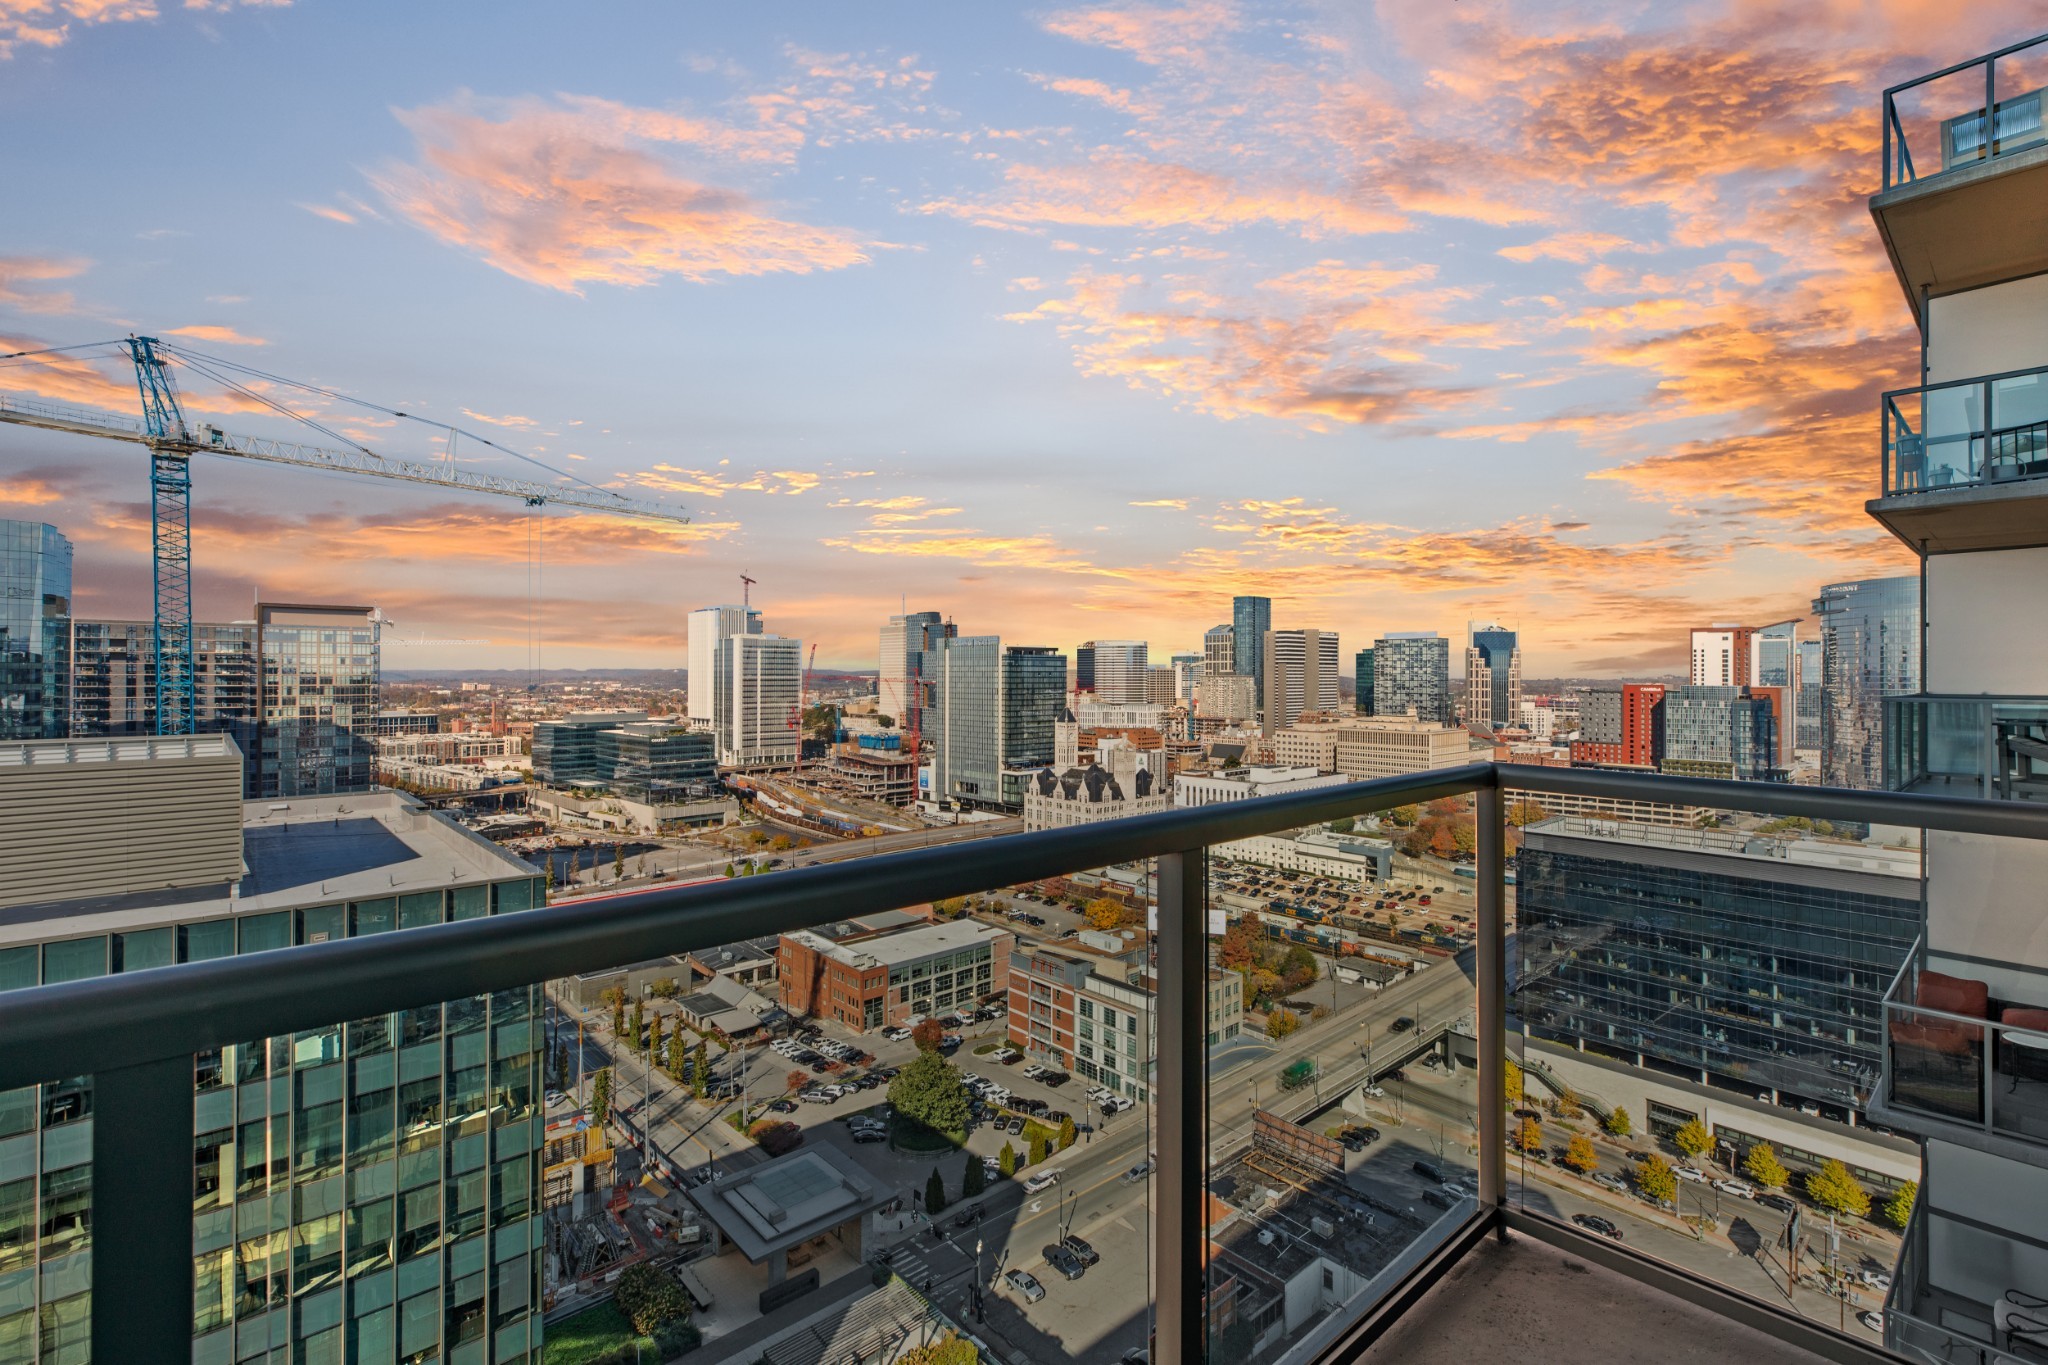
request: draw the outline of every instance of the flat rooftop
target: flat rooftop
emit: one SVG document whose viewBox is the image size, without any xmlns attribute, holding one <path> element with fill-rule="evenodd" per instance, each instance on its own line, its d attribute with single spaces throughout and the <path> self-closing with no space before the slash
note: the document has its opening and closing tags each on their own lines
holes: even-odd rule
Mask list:
<svg viewBox="0 0 2048 1365">
<path fill-rule="evenodd" d="M 1700 829 L 1646 824 L 1591 816 L 1570 815 L 1552 818 L 1526 826 L 1524 837 L 1559 838 L 1744 860 L 1761 866 L 1829 870 L 1908 879 L 1917 882 L 1922 872 L 1919 850 L 1815 838 L 1784 838 L 1742 830 Z"/>
<path fill-rule="evenodd" d="M 789 935 L 798 940 L 810 940 L 809 947 L 837 961 L 854 966 L 896 966 L 940 954 L 992 943 L 995 939 L 1010 937 L 1004 930 L 963 919 L 951 922 L 927 924 L 849 943 L 835 943 L 804 930 Z"/>
<path fill-rule="evenodd" d="M 801 1150 L 686 1192 L 688 1197 L 751 1262 L 762 1262 L 776 1251 L 789 1249 L 827 1230 L 853 1220 L 888 1201 L 894 1195 L 835 1148 L 825 1145 Z"/>
</svg>

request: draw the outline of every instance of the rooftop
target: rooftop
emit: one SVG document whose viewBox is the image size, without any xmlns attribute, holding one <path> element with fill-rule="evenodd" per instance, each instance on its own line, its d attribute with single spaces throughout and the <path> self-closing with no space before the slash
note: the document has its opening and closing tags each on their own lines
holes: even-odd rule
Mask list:
<svg viewBox="0 0 2048 1365">
<path fill-rule="evenodd" d="M 1555 817 L 1527 826 L 1525 836 L 1575 839 L 1743 860 L 1780 867 L 1840 871 L 1918 881 L 1922 870 L 1919 850 L 1812 838 L 1787 839 L 1736 830 L 1682 828 L 1574 815 Z"/>
<path fill-rule="evenodd" d="M 991 926 L 963 919 L 945 923 L 927 924 L 846 944 L 834 943 L 808 931 L 798 931 L 787 936 L 800 941 L 810 940 L 807 946 L 838 961 L 855 966 L 895 966 L 939 954 L 990 943 L 999 938 L 1010 937 L 1006 932 Z"/>
<path fill-rule="evenodd" d="M 879 1186 L 847 1156 L 824 1144 L 793 1153 L 688 1191 L 688 1197 L 750 1261 L 761 1262 L 774 1252 L 787 1249 L 860 1216 L 893 1197 L 894 1191 Z"/>
</svg>

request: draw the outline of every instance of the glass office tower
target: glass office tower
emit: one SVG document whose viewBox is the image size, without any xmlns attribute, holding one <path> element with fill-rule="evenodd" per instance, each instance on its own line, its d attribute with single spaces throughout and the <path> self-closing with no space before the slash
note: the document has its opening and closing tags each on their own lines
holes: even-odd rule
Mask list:
<svg viewBox="0 0 2048 1365">
<path fill-rule="evenodd" d="M 259 750 L 248 795 L 252 799 L 274 799 L 368 791 L 374 781 L 376 716 L 380 692 L 379 623 L 373 608 L 259 603 L 256 626 L 263 690 Z"/>
<path fill-rule="evenodd" d="M 71 608 L 73 551 L 70 541 L 50 524 L 0 519 L 0 740 L 63 737 L 68 723 L 68 627 Z"/>
<path fill-rule="evenodd" d="M 931 686 L 930 724 L 923 738 L 935 750 L 933 792 L 935 799 L 968 805 L 991 806 L 1002 804 L 1002 760 L 1000 727 L 1002 652 L 998 636 L 960 637 L 943 640 L 927 656 L 927 680 Z"/>
<path fill-rule="evenodd" d="M 1355 709 L 1360 715 L 1374 715 L 1374 649 L 1366 648 L 1357 652 L 1355 659 Z"/>
<path fill-rule="evenodd" d="M 1813 603 L 1822 645 L 1820 717 L 1823 785 L 1872 789 L 1882 787 L 1884 698 L 1921 690 L 1921 635 L 1920 582 L 1916 575 L 1826 585 Z"/>
<path fill-rule="evenodd" d="M 1451 721 L 1452 703 L 1448 679 L 1449 641 L 1434 632 L 1392 632 L 1373 643 L 1374 715 L 1397 716 L 1412 713 L 1419 719 L 1445 725 Z"/>
<path fill-rule="evenodd" d="M 1264 641 L 1271 628 L 1271 598 L 1239 595 L 1233 598 L 1233 659 L 1235 670 L 1239 675 L 1254 678 L 1255 703 L 1262 707 L 1264 699 Z"/>
</svg>

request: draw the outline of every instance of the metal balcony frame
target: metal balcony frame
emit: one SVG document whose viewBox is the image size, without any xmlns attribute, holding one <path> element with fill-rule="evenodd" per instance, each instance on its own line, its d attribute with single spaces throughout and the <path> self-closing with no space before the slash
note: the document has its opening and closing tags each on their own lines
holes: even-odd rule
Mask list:
<svg viewBox="0 0 2048 1365">
<path fill-rule="evenodd" d="M 1884 90 L 1882 102 L 1882 189 L 1887 191 L 1901 185 L 1930 181 L 1962 166 L 1938 170 L 1923 177 L 1915 172 L 1908 143 L 1897 109 L 1897 98 L 1901 93 L 1950 77 L 1982 64 L 1985 72 L 1985 96 L 1981 109 L 1990 121 L 1997 106 L 1996 69 L 1998 60 L 2048 41 L 2047 33 L 1906 81 Z M 1995 123 L 1987 123 L 1984 142 L 1987 154 L 1972 165 L 1995 160 L 1999 154 L 1993 150 Z M 1971 111 L 1963 110 L 1960 117 Z"/>
<path fill-rule="evenodd" d="M 188 1361 L 192 1331 L 191 1185 L 194 1053 L 466 996 L 527 987 L 541 981 L 1150 857 L 1159 859 L 1156 1169 L 1153 1225 L 1155 1360 L 1192 1362 L 1205 1356 L 1207 1101 L 1204 1002 L 1208 955 L 1205 859 L 1210 846 L 1442 797 L 1476 794 L 1479 1209 L 1380 1309 L 1410 1302 L 1483 1232 L 1522 1228 L 1837 1360 L 1885 1359 L 1845 1336 L 1505 1205 L 1505 791 L 1564 794 L 2048 839 L 2048 809 L 1981 800 L 1488 763 L 777 873 L 771 877 L 666 889 L 282 951 L 133 972 L 0 994 L 0 1090 L 90 1074 L 94 1080 L 92 1346 L 100 1360 Z M 1328 1356 L 1338 1360 L 1364 1348 L 1355 1333 Z M 1359 1322 L 1365 1333 L 1391 1319 L 1376 1310 Z"/>
<path fill-rule="evenodd" d="M 1999 479 L 1990 475 L 1994 439 L 2042 426 L 2038 421 L 2005 428 L 1996 427 L 1997 385 L 2004 381 L 2032 376 L 2048 376 L 2048 365 L 1966 378 L 1911 386 L 1885 392 L 1881 396 L 1881 497 L 1897 497 L 1936 491 L 2006 484 L 2047 476 L 2040 474 L 2017 474 Z M 1980 469 L 1974 476 L 1963 470 L 1953 481 L 1937 485 L 1926 482 L 1925 463 L 1931 453 L 1926 431 L 1915 431 L 1898 408 L 1898 399 L 1916 395 L 1921 396 L 1921 426 L 1926 427 L 1926 396 L 1939 391 L 1980 388 L 1981 420 L 1970 431 L 1943 438 L 1969 451 L 1981 443 L 1983 449 Z M 1909 438 L 1919 441 L 1923 466 L 1920 483 L 1912 487 L 1893 486 L 1904 475 L 1897 454 L 1901 442 Z"/>
</svg>

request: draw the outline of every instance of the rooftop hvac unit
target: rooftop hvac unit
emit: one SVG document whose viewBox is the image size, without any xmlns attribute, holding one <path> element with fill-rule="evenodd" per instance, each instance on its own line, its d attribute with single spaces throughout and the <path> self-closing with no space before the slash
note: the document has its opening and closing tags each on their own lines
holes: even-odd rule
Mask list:
<svg viewBox="0 0 2048 1365">
<path fill-rule="evenodd" d="M 1260 1245 L 1270 1247 L 1275 1243 L 1275 1235 L 1270 1229 L 1262 1228 L 1257 1235 L 1257 1240 Z"/>
<path fill-rule="evenodd" d="M 1985 141 L 1985 121 L 1982 109 L 1944 121 L 1941 127 L 1944 171 L 1994 155 L 2000 155 L 2041 143 L 2048 138 L 2043 122 L 2043 90 L 2037 90 L 1998 102 L 1994 107 L 1992 146 L 1987 148 Z"/>
<path fill-rule="evenodd" d="M 1328 1240 L 1334 1235 L 1335 1229 L 1334 1224 L 1328 1220 L 1319 1216 L 1311 1217 L 1310 1226 L 1312 1234 L 1319 1239 Z"/>
</svg>

